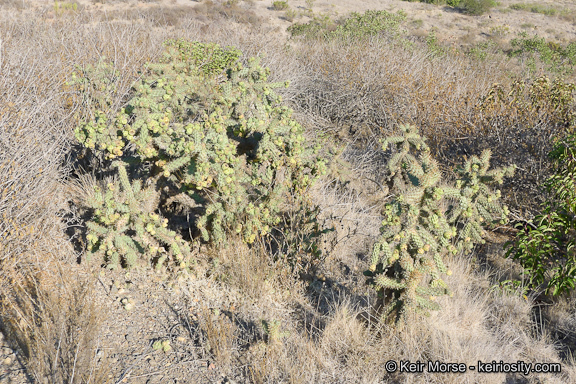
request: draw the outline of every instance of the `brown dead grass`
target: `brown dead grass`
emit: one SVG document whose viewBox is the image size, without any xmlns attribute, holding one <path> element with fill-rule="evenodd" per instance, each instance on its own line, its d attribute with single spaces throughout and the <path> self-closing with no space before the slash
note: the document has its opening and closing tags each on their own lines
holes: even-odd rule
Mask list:
<svg viewBox="0 0 576 384">
<path fill-rule="evenodd" d="M 107 375 L 106 368 L 103 364 L 107 358 L 97 355 L 102 317 L 102 310 L 97 308 L 91 297 L 92 283 L 80 279 L 68 271 L 38 271 L 22 269 L 12 270 L 2 265 L 3 276 L 0 281 L 0 290 L 2 299 L 0 303 L 0 329 L 24 358 L 28 374 L 39 382 L 94 383 L 104 383 Z"/>
</svg>

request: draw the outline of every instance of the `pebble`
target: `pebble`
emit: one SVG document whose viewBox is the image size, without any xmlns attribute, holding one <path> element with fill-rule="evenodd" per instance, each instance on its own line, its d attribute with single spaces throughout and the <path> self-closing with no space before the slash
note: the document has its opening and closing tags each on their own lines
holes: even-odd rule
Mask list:
<svg viewBox="0 0 576 384">
<path fill-rule="evenodd" d="M 10 365 L 12 363 L 12 359 L 9 357 L 8 357 L 4 359 L 3 362 L 4 365 Z"/>
</svg>

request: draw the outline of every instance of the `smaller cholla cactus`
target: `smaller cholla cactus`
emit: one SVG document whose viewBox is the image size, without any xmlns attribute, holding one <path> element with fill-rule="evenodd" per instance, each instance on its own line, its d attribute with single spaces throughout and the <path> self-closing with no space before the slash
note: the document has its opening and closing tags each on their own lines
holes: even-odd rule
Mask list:
<svg viewBox="0 0 576 384">
<path fill-rule="evenodd" d="M 274 344 L 280 342 L 281 339 L 289 336 L 289 332 L 284 332 L 280 331 L 281 327 L 281 322 L 278 320 L 272 320 L 270 321 L 262 320 L 261 325 L 262 323 L 263 330 L 266 336 L 267 336 L 267 340 L 269 344 Z"/>
<path fill-rule="evenodd" d="M 437 163 L 432 157 L 428 146 L 415 127 L 403 126 L 403 135 L 389 138 L 383 141 L 383 149 L 387 150 L 389 144 L 395 145 L 396 151 L 387 164 L 389 173 L 388 187 L 396 197 L 385 205 L 381 234 L 373 249 L 370 268 L 365 273 L 379 293 L 384 317 L 391 316 L 397 321 L 404 320 L 408 313 L 419 312 L 424 313 L 441 308 L 435 298 L 450 293 L 441 275 L 451 273 L 443 261 L 443 256 L 450 252 L 469 251 L 475 243 L 482 242 L 483 229 L 481 225 L 506 220 L 507 210 L 497 203 L 500 193 L 491 191 L 488 185 L 502 182 L 503 177 L 513 174 L 513 166 L 489 171 L 490 152 L 486 151 L 479 157 L 472 157 L 457 173 L 460 178 L 453 187 L 442 183 L 442 175 Z"/>
<path fill-rule="evenodd" d="M 166 353 L 171 351 L 172 350 L 172 346 L 170 344 L 170 340 L 158 340 L 154 342 L 152 347 L 153 347 L 154 350 L 161 350 Z"/>
<path fill-rule="evenodd" d="M 158 268 L 167 262 L 176 270 L 181 269 L 186 270 L 191 261 L 191 252 L 188 243 L 173 231 L 167 229 L 168 220 L 161 217 L 155 212 L 158 204 L 159 193 L 153 183 L 144 188 L 140 179 L 130 183 L 125 164 L 117 160 L 114 164 L 118 171 L 119 181 L 109 183 L 104 190 L 97 186 L 92 196 L 88 201 L 89 207 L 94 210 L 94 216 L 92 221 L 87 222 L 88 233 L 87 235 L 89 255 L 99 256 L 108 268 L 114 269 L 120 266 L 131 268 L 143 263 L 148 264 L 153 263 Z"/>
</svg>

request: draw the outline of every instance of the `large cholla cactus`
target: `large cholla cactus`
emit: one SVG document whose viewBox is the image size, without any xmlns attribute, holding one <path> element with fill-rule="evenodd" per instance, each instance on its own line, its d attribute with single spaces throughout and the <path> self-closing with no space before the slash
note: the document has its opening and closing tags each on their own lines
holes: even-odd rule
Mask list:
<svg viewBox="0 0 576 384">
<path fill-rule="evenodd" d="M 205 240 L 220 243 L 226 240 L 226 232 L 237 232 L 248 243 L 253 242 L 257 236 L 268 233 L 279 221 L 289 195 L 300 197 L 316 176 L 324 171 L 324 162 L 315 155 L 320 147 L 313 149 L 305 142 L 302 127 L 291 118 L 291 110 L 281 105 L 281 99 L 272 90 L 287 83 L 268 83 L 268 70 L 260 66 L 257 59 L 250 59 L 246 67 L 239 60 L 239 51 L 210 44 L 171 40 L 166 43 L 166 50 L 160 62 L 149 65 L 144 75 L 133 87 L 133 95 L 126 106 L 111 121 L 102 113 L 96 113 L 95 119 L 83 123 L 76 131 L 76 137 L 87 147 L 104 153 L 107 159 L 129 158 L 148 171 L 151 178 L 156 178 L 171 201 L 181 203 L 187 199 L 172 199 L 185 193 L 190 204 L 188 208 L 197 211 L 196 225 Z"/>
<path fill-rule="evenodd" d="M 114 165 L 118 170 L 119 182 L 109 183 L 104 192 L 98 186 L 87 202 L 94 211 L 94 217 L 92 221 L 87 222 L 88 233 L 87 238 L 89 255 L 93 254 L 101 257 L 104 264 L 113 269 L 123 266 L 130 268 L 139 265 L 142 260 L 146 264 L 154 264 L 157 268 L 167 261 L 173 270 L 186 270 L 192 261 L 189 244 L 173 231 L 167 229 L 168 219 L 162 219 L 155 211 L 158 203 L 159 193 L 153 183 L 144 189 L 140 180 L 136 180 L 131 184 L 128 178 L 125 164 L 116 161 Z M 147 255 L 147 260 L 142 259 L 141 255 Z"/>
<path fill-rule="evenodd" d="M 463 250 L 470 250 L 474 243 L 482 242 L 483 231 L 480 225 L 506 219 L 507 210 L 498 204 L 499 191 L 494 192 L 487 186 L 495 182 L 502 182 L 503 177 L 513 173 L 513 166 L 489 171 L 490 152 L 486 151 L 479 157 L 472 157 L 457 173 L 460 178 L 453 187 L 442 183 L 442 175 L 437 163 L 431 156 L 429 148 L 415 127 L 403 126 L 403 135 L 384 140 L 382 149 L 387 150 L 389 144 L 395 145 L 397 151 L 387 163 L 390 176 L 388 186 L 396 198 L 385 205 L 381 236 L 373 248 L 370 268 L 366 273 L 384 301 L 383 316 L 394 315 L 396 321 L 403 320 L 408 312 L 425 312 L 440 309 L 435 297 L 449 293 L 448 287 L 440 275 L 450 273 L 443 261 L 443 256 L 448 252 L 456 253 Z"/>
</svg>

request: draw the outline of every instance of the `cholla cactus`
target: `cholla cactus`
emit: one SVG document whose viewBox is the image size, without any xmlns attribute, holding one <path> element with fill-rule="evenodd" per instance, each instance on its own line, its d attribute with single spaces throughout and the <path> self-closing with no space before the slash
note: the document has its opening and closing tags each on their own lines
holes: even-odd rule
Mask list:
<svg viewBox="0 0 576 384">
<path fill-rule="evenodd" d="M 131 184 L 124 164 L 118 161 L 114 164 L 118 170 L 119 182 L 108 183 L 104 192 L 97 186 L 93 195 L 88 201 L 89 207 L 94 210 L 94 217 L 92 221 L 87 222 L 88 232 L 87 238 L 89 255 L 96 255 L 102 258 L 103 263 L 112 270 L 121 266 L 129 268 L 142 264 L 146 265 L 152 263 L 158 268 L 167 262 L 173 270 L 187 270 L 192 261 L 190 248 L 187 242 L 174 232 L 167 228 L 168 220 L 162 218 L 155 212 L 159 195 L 154 183 L 144 189 L 140 180 L 136 180 Z"/>
<path fill-rule="evenodd" d="M 281 105 L 281 98 L 273 92 L 274 88 L 288 84 L 267 82 L 269 70 L 261 67 L 257 59 L 250 59 L 247 66 L 238 61 L 239 51 L 231 48 L 224 49 L 216 45 L 172 40 L 166 42 L 166 50 L 160 62 L 149 64 L 146 72 L 133 87 L 133 95 L 126 106 L 111 121 L 102 113 L 95 113 L 95 118 L 81 124 L 76 131 L 76 136 L 87 148 L 104 153 L 107 160 L 131 158 L 143 170 L 148 170 L 150 178 L 156 178 L 169 198 L 186 193 L 189 201 L 195 201 L 196 225 L 204 240 L 219 243 L 226 241 L 226 233 L 237 232 L 248 243 L 254 242 L 257 236 L 268 233 L 279 223 L 288 195 L 302 196 L 316 176 L 324 172 L 326 164 L 316 155 L 320 147 L 310 148 L 303 136 L 303 128 L 291 118 L 291 110 Z"/>
<path fill-rule="evenodd" d="M 505 221 L 507 211 L 496 202 L 500 194 L 489 189 L 488 185 L 494 182 L 501 182 L 503 177 L 512 174 L 513 167 L 488 171 L 490 152 L 486 150 L 480 158 L 473 156 L 458 173 L 460 177 L 455 186 L 449 186 L 442 183 L 442 176 L 437 163 L 431 156 L 429 148 L 415 127 L 403 126 L 403 135 L 385 139 L 382 145 L 385 151 L 390 143 L 396 146 L 397 151 L 388 162 L 389 186 L 396 198 L 385 206 L 381 237 L 373 247 L 370 269 L 366 273 L 384 301 L 383 316 L 394 315 L 396 321 L 403 320 L 409 312 L 424 312 L 440 309 L 435 297 L 450 293 L 441 275 L 450 273 L 443 261 L 443 256 L 448 252 L 456 253 L 461 250 L 470 250 L 473 244 L 482 241 L 481 223 L 492 223 L 495 217 Z"/>
</svg>

